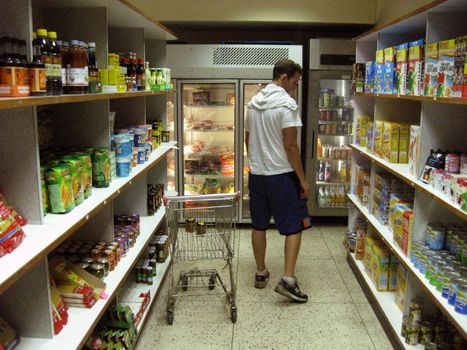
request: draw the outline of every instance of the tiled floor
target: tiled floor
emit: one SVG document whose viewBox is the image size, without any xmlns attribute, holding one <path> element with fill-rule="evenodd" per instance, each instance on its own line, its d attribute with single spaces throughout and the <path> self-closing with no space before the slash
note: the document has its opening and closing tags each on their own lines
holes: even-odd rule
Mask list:
<svg viewBox="0 0 467 350">
<path fill-rule="evenodd" d="M 345 259 L 346 253 L 342 245 L 343 227 L 329 226 L 320 226 L 304 232 L 296 272 L 303 290 L 309 295 L 310 299 L 307 304 L 295 304 L 273 291 L 275 285 L 281 276 L 283 267 L 283 238 L 274 230 L 268 231 L 267 266 L 271 273 L 271 279 L 267 287 L 262 290 L 254 289 L 253 284 L 255 266 L 251 246 L 250 229 L 239 230 L 236 246 L 238 254 L 234 261 L 237 281 L 238 322 L 232 325 L 224 296 L 210 296 L 181 298 L 176 302 L 174 324 L 170 326 L 166 323 L 166 299 L 167 288 L 163 288 L 137 344 L 136 350 L 186 350 L 208 349 L 223 350 L 265 349 L 269 350 L 284 349 L 324 350 L 328 349 L 389 350 L 393 349 L 373 311 L 348 265 Z M 223 261 L 207 261 L 207 266 L 217 268 L 223 277 L 228 282 L 228 271 L 222 269 L 225 265 Z M 204 267 L 201 261 L 177 266 L 184 269 L 188 266 Z"/>
</svg>

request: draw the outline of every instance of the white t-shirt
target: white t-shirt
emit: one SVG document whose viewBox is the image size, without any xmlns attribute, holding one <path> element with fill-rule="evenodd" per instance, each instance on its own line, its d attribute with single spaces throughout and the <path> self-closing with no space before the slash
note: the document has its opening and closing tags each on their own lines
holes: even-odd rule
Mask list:
<svg viewBox="0 0 467 350">
<path fill-rule="evenodd" d="M 296 103 L 283 88 L 273 84 L 269 84 L 266 88 L 253 97 L 248 107 L 245 125 L 245 129 L 249 134 L 248 156 L 249 162 L 250 172 L 255 175 L 274 175 L 294 171 L 288 160 L 283 143 L 282 133 L 282 129 L 290 127 L 301 127 L 302 125 L 298 111 L 298 107 Z"/>
</svg>

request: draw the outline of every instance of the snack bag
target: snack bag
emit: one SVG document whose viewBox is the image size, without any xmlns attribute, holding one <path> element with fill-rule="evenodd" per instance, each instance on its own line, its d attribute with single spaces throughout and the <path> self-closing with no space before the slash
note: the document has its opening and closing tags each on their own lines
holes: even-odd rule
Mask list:
<svg viewBox="0 0 467 350">
<path fill-rule="evenodd" d="M 15 212 L 13 208 L 8 205 L 4 200 L 4 196 L 0 194 L 0 257 L 1 257 L 11 252 L 19 246 L 23 240 L 25 235 L 19 223 L 20 222 L 25 223 L 25 220 Z"/>
<path fill-rule="evenodd" d="M 422 92 L 422 86 L 424 58 L 424 41 L 425 40 L 422 39 L 409 43 L 409 54 L 408 77 L 407 94 L 409 95 L 420 96 Z"/>
</svg>

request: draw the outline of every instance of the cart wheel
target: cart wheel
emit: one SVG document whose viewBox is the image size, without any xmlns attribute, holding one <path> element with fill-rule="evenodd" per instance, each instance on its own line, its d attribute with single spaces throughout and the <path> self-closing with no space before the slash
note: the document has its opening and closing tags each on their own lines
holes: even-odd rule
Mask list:
<svg viewBox="0 0 467 350">
<path fill-rule="evenodd" d="M 170 325 L 174 324 L 173 323 L 174 318 L 174 314 L 172 310 L 167 310 L 167 323 Z"/>
<path fill-rule="evenodd" d="M 216 274 L 212 274 L 209 279 L 209 289 L 212 290 L 215 288 L 216 282 Z"/>
<path fill-rule="evenodd" d="M 182 289 L 183 291 L 187 291 L 188 287 L 188 277 L 184 276 L 183 278 L 182 276 Z"/>
<path fill-rule="evenodd" d="M 231 317 L 232 323 L 236 323 L 237 319 L 237 309 L 234 307 L 232 307 L 231 310 Z"/>
</svg>

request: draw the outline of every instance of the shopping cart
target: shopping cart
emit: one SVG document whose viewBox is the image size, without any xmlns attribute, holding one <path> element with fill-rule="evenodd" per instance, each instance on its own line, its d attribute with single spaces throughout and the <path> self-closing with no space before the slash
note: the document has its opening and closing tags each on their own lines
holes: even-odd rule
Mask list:
<svg viewBox="0 0 467 350">
<path fill-rule="evenodd" d="M 172 263 L 170 267 L 169 286 L 167 302 L 167 324 L 173 324 L 175 303 L 177 297 L 185 296 L 212 295 L 224 294 L 230 306 L 230 316 L 233 323 L 237 321 L 236 288 L 233 273 L 232 261 L 234 256 L 237 204 L 240 194 L 219 194 L 188 196 L 183 196 L 164 198 L 166 206 L 166 217 L 169 230 L 169 238 L 171 245 L 171 251 Z M 196 268 L 181 271 L 175 281 L 174 268 L 177 263 L 199 260 L 213 260 L 221 259 L 226 261 L 230 277 L 230 291 L 224 283 L 217 269 L 200 269 Z M 196 290 L 196 294 L 188 293 L 188 289 Z M 221 287 L 215 290 L 216 286 Z"/>
</svg>

